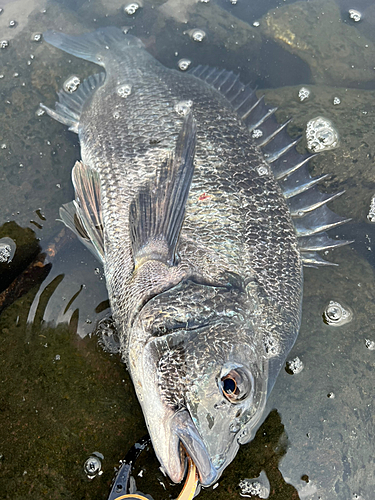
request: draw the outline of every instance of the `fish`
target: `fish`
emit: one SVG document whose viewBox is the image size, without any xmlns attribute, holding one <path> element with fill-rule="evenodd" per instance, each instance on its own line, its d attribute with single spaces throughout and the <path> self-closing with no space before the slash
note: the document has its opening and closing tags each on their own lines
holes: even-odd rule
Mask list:
<svg viewBox="0 0 375 500">
<path fill-rule="evenodd" d="M 49 30 L 43 38 L 56 48 L 101 66 L 104 70 L 85 79 L 74 93 L 60 91 L 54 109 L 41 104 L 46 113 L 78 134 L 82 157 L 71 170 L 76 199 L 60 208 L 60 218 L 102 262 L 113 317 L 119 337 L 122 355 L 131 376 L 157 457 L 166 473 L 176 484 L 184 478 L 187 453 L 195 463 L 202 487 L 214 484 L 235 457 L 240 446 L 251 441 L 263 417 L 266 401 L 300 329 L 304 266 L 330 266 L 317 252 L 349 243 L 328 237 L 327 231 L 348 221 L 330 210 L 326 204 L 343 193 L 322 194 L 316 186 L 325 176 L 311 178 L 307 165 L 312 155 L 297 152 L 298 138 L 292 140 L 287 133 L 288 122 L 280 125 L 274 117 L 275 108 L 269 108 L 250 85 L 244 85 L 233 71 L 200 65 L 187 72 L 166 68 L 147 52 L 141 40 L 111 26 L 75 36 Z"/>
</svg>

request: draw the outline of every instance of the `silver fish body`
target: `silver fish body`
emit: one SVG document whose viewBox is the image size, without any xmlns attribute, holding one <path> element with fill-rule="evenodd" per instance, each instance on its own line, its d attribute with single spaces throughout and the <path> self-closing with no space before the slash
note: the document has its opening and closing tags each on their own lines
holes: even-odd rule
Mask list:
<svg viewBox="0 0 375 500">
<path fill-rule="evenodd" d="M 239 445 L 251 440 L 279 371 L 298 334 L 301 313 L 303 261 L 320 264 L 315 251 L 338 245 L 325 235 L 325 229 L 343 222 L 341 218 L 327 220 L 325 201 L 308 210 L 301 193 L 310 189 L 310 178 L 300 183 L 301 190 L 291 193 L 291 181 L 282 190 L 269 163 L 277 158 L 276 147 L 270 146 L 269 162 L 249 130 L 248 117 L 254 115 L 249 92 L 231 72 L 203 69 L 198 76 L 167 69 L 147 53 L 141 42 L 115 28 L 106 28 L 77 38 L 49 31 L 45 37 L 48 42 L 70 53 L 99 64 L 105 68 L 105 73 L 90 77 L 76 96 L 59 95 L 56 112 L 44 107 L 50 115 L 67 125 L 80 136 L 82 162 L 73 168 L 76 201 L 63 209 L 62 218 L 88 244 L 93 246 L 103 262 L 111 307 L 121 341 L 122 354 L 128 365 L 157 456 L 172 480 L 180 482 L 185 471 L 181 443 L 197 465 L 202 485 L 213 484 L 236 455 Z M 134 246 L 138 224 L 148 225 L 142 206 L 143 192 L 160 207 L 158 189 L 152 187 L 162 164 L 165 172 L 182 158 L 191 165 L 194 156 L 194 172 L 185 206 L 185 215 L 173 256 L 166 259 L 158 241 L 151 249 L 146 245 Z M 296 229 L 291 213 L 291 203 L 300 204 L 305 213 L 298 212 L 301 234 Z M 311 215 L 313 210 L 325 210 L 324 222 Z M 295 158 L 284 178 L 289 179 L 298 166 Z M 280 133 L 274 126 L 269 142 Z M 168 186 L 176 182 L 171 178 L 163 183 Z M 306 157 L 299 162 L 305 169 Z"/>
</svg>

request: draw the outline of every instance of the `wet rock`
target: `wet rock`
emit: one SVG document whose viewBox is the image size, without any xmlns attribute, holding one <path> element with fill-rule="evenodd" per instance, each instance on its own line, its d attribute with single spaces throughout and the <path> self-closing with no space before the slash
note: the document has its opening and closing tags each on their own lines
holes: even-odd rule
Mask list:
<svg viewBox="0 0 375 500">
<path fill-rule="evenodd" d="M 3 292 L 12 282 L 35 258 L 40 251 L 40 247 L 34 233 L 31 229 L 19 227 L 15 222 L 9 222 L 0 227 L 0 242 L 9 247 L 9 257 L 5 260 L 0 260 L 1 264 L 0 271 L 0 292 Z M 5 253 L 0 254 L 4 256 Z"/>
<path fill-rule="evenodd" d="M 375 48 L 374 43 L 358 32 L 354 26 L 343 23 L 338 5 L 332 0 L 319 0 L 312 2 L 301 1 L 271 10 L 263 19 L 259 26 L 264 36 L 272 38 L 284 48 L 308 63 L 315 83 L 325 83 L 342 86 L 346 85 L 355 87 L 374 81 L 374 60 L 373 56 Z"/>
</svg>

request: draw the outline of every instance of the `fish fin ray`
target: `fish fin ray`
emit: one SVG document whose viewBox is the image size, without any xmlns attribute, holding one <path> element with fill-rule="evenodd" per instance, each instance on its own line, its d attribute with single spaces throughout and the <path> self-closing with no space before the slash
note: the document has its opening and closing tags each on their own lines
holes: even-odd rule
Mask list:
<svg viewBox="0 0 375 500">
<path fill-rule="evenodd" d="M 68 203 L 61 206 L 59 210 L 60 220 L 64 223 L 67 228 L 71 230 L 96 258 L 99 258 L 100 262 L 103 263 L 103 260 L 96 250 L 89 237 L 77 212 L 77 208 L 76 203 L 73 201 Z"/>
<path fill-rule="evenodd" d="M 119 28 L 113 27 L 104 27 L 96 30 L 96 31 L 75 36 L 66 34 L 52 30 L 47 31 L 42 35 L 47 43 L 70 54 L 88 61 L 104 66 L 106 61 L 110 55 L 110 49 L 116 49 L 130 40 L 130 35 L 125 35 Z"/>
<path fill-rule="evenodd" d="M 326 207 L 326 203 L 340 196 L 343 192 L 328 195 L 320 193 L 316 185 L 327 176 L 314 177 L 309 176 L 308 163 L 316 154 L 302 154 L 298 152 L 296 147 L 301 138 L 291 139 L 287 131 L 287 127 L 291 120 L 280 125 L 274 115 L 276 108 L 272 108 L 265 104 L 263 96 L 257 97 L 256 90 L 247 85 L 242 84 L 238 76 L 231 71 L 222 70 L 205 66 L 198 66 L 191 69 L 189 73 L 209 84 L 224 96 L 229 101 L 241 120 L 245 122 L 255 143 L 261 148 L 286 199 L 295 227 L 298 239 L 302 239 L 300 246 L 303 264 L 313 266 L 328 265 L 316 252 L 325 249 L 348 244 L 351 242 L 328 239 L 323 241 L 325 230 L 341 225 L 349 220 L 338 216 Z"/>
<path fill-rule="evenodd" d="M 77 161 L 72 171 L 72 181 L 74 186 L 76 197 L 74 201 L 76 208 L 76 212 L 85 231 L 95 250 L 101 261 L 104 261 L 104 229 L 102 215 L 99 173 L 85 165 L 83 162 Z"/>
<path fill-rule="evenodd" d="M 59 101 L 55 105 L 55 111 L 42 104 L 39 106 L 50 116 L 61 123 L 68 126 L 71 131 L 78 133 L 79 122 L 82 111 L 85 104 L 90 97 L 105 81 L 105 72 L 101 72 L 90 76 L 82 82 L 75 93 L 69 94 L 63 90 L 59 91 L 58 96 Z"/>
<path fill-rule="evenodd" d="M 154 183 L 147 183 L 140 190 L 130 205 L 129 212 L 129 228 L 134 262 L 136 267 L 146 260 L 160 260 L 170 266 L 174 264 L 176 247 L 183 222 L 186 204 L 194 171 L 194 158 L 196 138 L 196 124 L 190 112 L 185 119 L 176 144 L 175 152 L 164 161 Z"/>
<path fill-rule="evenodd" d="M 309 236 L 320 233 L 343 224 L 351 220 L 340 216 L 339 216 L 329 209 L 326 205 L 322 205 L 314 210 L 299 218 L 294 219 L 294 226 L 298 236 Z"/>
<path fill-rule="evenodd" d="M 317 268 L 315 267 L 330 266 L 336 266 L 339 264 L 333 263 L 324 259 L 316 252 L 301 252 L 301 257 L 304 267 L 312 267 Z"/>
<path fill-rule="evenodd" d="M 318 188 L 315 186 L 297 195 L 287 199 L 288 207 L 293 218 L 301 217 L 310 212 L 318 208 L 324 204 L 328 203 L 341 196 L 346 191 L 342 191 L 335 193 L 321 193 Z"/>
<path fill-rule="evenodd" d="M 353 241 L 345 240 L 334 239 L 330 238 L 326 232 L 322 232 L 311 236 L 302 236 L 298 238 L 298 242 L 301 252 L 314 252 L 327 250 L 353 243 Z"/>
</svg>

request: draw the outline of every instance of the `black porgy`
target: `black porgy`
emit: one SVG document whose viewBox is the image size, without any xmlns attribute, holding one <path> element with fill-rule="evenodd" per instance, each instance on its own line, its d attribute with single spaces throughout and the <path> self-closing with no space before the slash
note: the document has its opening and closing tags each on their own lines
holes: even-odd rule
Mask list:
<svg viewBox="0 0 375 500">
<path fill-rule="evenodd" d="M 146 51 L 141 41 L 115 28 L 105 28 L 76 37 L 47 31 L 45 41 L 62 50 L 102 66 L 106 71 L 88 77 L 72 95 L 61 91 L 55 110 L 42 106 L 53 117 L 79 135 L 82 159 L 71 171 L 76 199 L 61 208 L 61 218 L 102 261 L 113 315 L 120 339 L 122 355 L 128 366 L 159 462 L 173 481 L 180 482 L 185 470 L 183 447 L 196 464 L 202 486 L 213 484 L 234 458 L 239 447 L 253 438 L 267 399 L 287 355 L 295 341 L 300 325 L 304 265 L 328 264 L 316 252 L 347 243 L 329 238 L 325 231 L 346 221 L 329 210 L 325 204 L 337 195 L 321 194 L 316 187 L 319 178 L 310 178 L 307 165 L 310 155 L 300 155 L 286 132 L 286 124 L 278 125 L 272 112 L 249 86 L 242 85 L 237 75 L 221 69 L 199 66 L 187 74 L 166 68 Z"/>
</svg>

